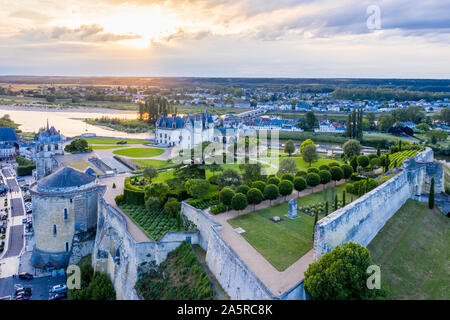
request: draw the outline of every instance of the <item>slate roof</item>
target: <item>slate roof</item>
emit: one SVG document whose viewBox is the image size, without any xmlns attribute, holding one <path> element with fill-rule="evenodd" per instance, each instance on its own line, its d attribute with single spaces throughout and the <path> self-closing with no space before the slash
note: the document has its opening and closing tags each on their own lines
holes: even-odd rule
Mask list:
<svg viewBox="0 0 450 320">
<path fill-rule="evenodd" d="M 42 179 L 38 182 L 38 190 L 59 189 L 77 187 L 85 185 L 90 183 L 94 181 L 95 177 L 83 172 L 74 169 L 66 166 L 58 170 L 46 177 Z"/>
<path fill-rule="evenodd" d="M 159 128 L 176 129 L 184 128 L 189 121 L 193 126 L 195 121 L 202 121 L 202 127 L 205 128 L 207 123 L 213 123 L 213 118 L 211 114 L 207 113 L 207 109 L 206 112 L 202 114 L 195 114 L 187 115 L 183 117 L 159 117 L 155 125 Z"/>
<path fill-rule="evenodd" d="M 18 141 L 18 138 L 13 128 L 0 128 L 0 141 L 10 142 L 14 142 Z"/>
<path fill-rule="evenodd" d="M 40 132 L 35 136 L 35 140 L 36 140 L 42 143 L 47 143 L 61 141 L 61 136 L 58 132 L 53 126 L 50 129 L 47 125 L 47 129 Z"/>
</svg>

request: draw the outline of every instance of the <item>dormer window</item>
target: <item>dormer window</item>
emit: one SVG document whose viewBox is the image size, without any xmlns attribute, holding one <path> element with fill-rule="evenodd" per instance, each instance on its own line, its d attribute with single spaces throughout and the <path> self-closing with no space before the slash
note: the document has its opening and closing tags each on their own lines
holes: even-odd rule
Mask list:
<svg viewBox="0 0 450 320">
<path fill-rule="evenodd" d="M 68 218 L 68 212 L 67 208 L 64 208 L 64 220 L 67 220 Z"/>
</svg>

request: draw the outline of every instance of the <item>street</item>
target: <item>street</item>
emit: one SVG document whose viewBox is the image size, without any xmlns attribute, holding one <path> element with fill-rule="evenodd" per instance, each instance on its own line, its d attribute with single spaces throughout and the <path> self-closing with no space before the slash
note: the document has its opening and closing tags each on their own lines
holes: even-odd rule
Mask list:
<svg viewBox="0 0 450 320">
<path fill-rule="evenodd" d="M 11 296 L 11 299 L 14 299 L 14 292 L 15 294 L 14 285 L 19 283 L 25 287 L 32 287 L 32 295 L 30 300 L 48 300 L 50 296 L 49 291 L 52 286 L 59 284 L 66 284 L 66 276 L 59 276 L 59 275 L 55 277 L 50 276 L 35 278 L 32 280 L 23 280 L 16 278 L 12 278 L 12 277 L 0 279 L 0 297 L 5 296 Z"/>
</svg>

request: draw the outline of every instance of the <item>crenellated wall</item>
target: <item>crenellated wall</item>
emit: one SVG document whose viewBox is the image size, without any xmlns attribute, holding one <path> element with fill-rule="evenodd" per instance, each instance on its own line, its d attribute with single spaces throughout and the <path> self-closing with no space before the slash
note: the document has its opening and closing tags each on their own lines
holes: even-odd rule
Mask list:
<svg viewBox="0 0 450 320">
<path fill-rule="evenodd" d="M 386 182 L 345 207 L 334 212 L 318 222 L 315 229 L 314 246 L 314 256 L 315 260 L 319 259 L 322 255 L 330 251 L 337 246 L 349 241 L 354 241 L 366 247 L 384 225 L 409 198 L 429 193 L 431 177 L 435 178 L 435 193 L 443 192 L 443 170 L 441 164 L 433 162 L 433 151 L 428 148 L 413 158 L 405 160 L 402 165 L 402 171 Z"/>
</svg>

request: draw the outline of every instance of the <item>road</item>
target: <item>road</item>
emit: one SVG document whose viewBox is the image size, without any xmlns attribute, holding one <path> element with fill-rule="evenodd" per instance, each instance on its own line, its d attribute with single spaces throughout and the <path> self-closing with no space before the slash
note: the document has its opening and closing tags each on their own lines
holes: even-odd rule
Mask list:
<svg viewBox="0 0 450 320">
<path fill-rule="evenodd" d="M 66 284 L 66 276 L 58 276 L 54 277 L 50 276 L 35 278 L 32 280 L 23 280 L 16 278 L 12 278 L 12 277 L 0 279 L 0 296 L 10 296 L 14 299 L 14 284 L 20 284 L 26 287 L 32 287 L 32 295 L 30 300 L 48 300 L 50 295 L 49 292 L 52 286 L 59 284 Z"/>
</svg>

